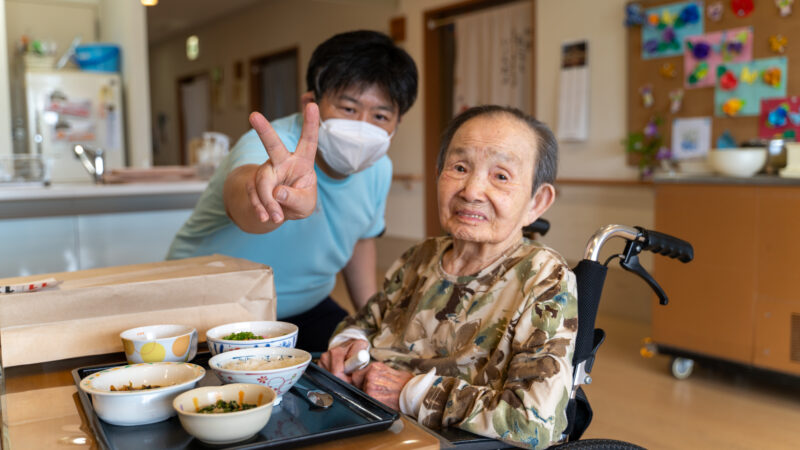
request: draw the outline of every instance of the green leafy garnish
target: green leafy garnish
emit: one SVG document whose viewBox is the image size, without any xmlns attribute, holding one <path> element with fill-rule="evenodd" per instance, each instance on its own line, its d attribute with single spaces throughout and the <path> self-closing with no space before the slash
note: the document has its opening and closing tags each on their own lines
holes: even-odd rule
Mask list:
<svg viewBox="0 0 800 450">
<path fill-rule="evenodd" d="M 254 408 L 258 405 L 245 403 L 241 404 L 234 400 L 227 402 L 219 399 L 216 403 L 197 409 L 197 413 L 202 413 L 206 414 L 215 413 L 224 413 L 241 411 Z"/>
<path fill-rule="evenodd" d="M 255 335 L 249 331 L 244 332 L 232 333 L 222 338 L 225 340 L 252 340 L 263 339 L 265 338 L 259 335 Z"/>
</svg>

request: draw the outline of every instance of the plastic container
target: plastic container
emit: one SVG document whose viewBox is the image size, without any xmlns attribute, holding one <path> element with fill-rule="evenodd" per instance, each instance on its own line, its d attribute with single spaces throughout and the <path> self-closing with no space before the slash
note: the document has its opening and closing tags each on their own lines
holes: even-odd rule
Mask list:
<svg viewBox="0 0 800 450">
<path fill-rule="evenodd" d="M 119 46 L 112 44 L 105 44 L 100 43 L 92 44 L 80 45 L 76 47 L 74 59 L 81 70 L 107 72 L 119 72 L 120 68 L 120 50 Z"/>
</svg>

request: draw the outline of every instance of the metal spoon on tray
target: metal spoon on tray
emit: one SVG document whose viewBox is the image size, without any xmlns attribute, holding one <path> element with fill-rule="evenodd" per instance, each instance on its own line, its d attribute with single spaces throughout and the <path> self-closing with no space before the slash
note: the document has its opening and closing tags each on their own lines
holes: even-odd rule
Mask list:
<svg viewBox="0 0 800 450">
<path fill-rule="evenodd" d="M 330 407 L 333 403 L 333 399 L 332 395 L 324 391 L 316 389 L 310 389 L 304 386 L 302 386 L 298 383 L 293 386 L 301 395 L 304 398 L 315 407 L 326 408 Z"/>
</svg>

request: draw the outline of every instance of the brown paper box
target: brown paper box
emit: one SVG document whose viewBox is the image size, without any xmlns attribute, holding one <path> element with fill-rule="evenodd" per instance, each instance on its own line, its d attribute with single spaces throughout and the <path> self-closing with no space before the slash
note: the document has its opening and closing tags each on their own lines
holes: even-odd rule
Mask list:
<svg viewBox="0 0 800 450">
<path fill-rule="evenodd" d="M 0 347 L 2 366 L 6 367 L 124 351 L 119 335 L 125 329 L 154 324 L 182 324 L 197 328 L 200 340 L 204 342 L 207 329 L 226 323 L 251 320 L 274 320 L 276 304 L 272 268 L 245 260 L 219 255 L 180 260 L 2 279 L 0 285 L 22 284 L 51 277 L 61 281 L 60 285 L 39 291 L 0 295 Z"/>
</svg>

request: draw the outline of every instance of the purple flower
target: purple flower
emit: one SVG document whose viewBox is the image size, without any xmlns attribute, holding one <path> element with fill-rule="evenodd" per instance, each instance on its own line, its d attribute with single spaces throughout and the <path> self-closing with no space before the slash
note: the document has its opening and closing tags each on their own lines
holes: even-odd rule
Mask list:
<svg viewBox="0 0 800 450">
<path fill-rule="evenodd" d="M 644 133 L 646 137 L 651 138 L 657 135 L 658 134 L 658 130 L 657 125 L 655 122 L 651 121 L 646 126 L 644 130 Z"/>
<path fill-rule="evenodd" d="M 692 54 L 696 60 L 703 60 L 707 58 L 710 52 L 711 48 L 709 44 L 705 42 L 696 42 L 692 47 Z"/>
<path fill-rule="evenodd" d="M 659 44 L 657 39 L 652 39 L 646 42 L 645 42 L 643 47 L 646 53 L 653 53 L 659 50 L 658 49 Z"/>
<path fill-rule="evenodd" d="M 742 52 L 743 48 L 743 43 L 741 42 L 728 42 L 727 45 L 727 50 L 731 53 L 735 54 L 739 54 Z"/>
<path fill-rule="evenodd" d="M 698 22 L 700 17 L 700 13 L 698 8 L 696 4 L 690 4 L 683 9 L 680 13 L 679 18 L 684 24 L 690 24 Z"/>
<path fill-rule="evenodd" d="M 671 149 L 665 146 L 660 147 L 660 148 L 655 156 L 656 160 L 659 160 L 670 159 L 672 155 Z"/>
<path fill-rule="evenodd" d="M 676 36 L 673 28 L 672 27 L 668 27 L 664 29 L 662 36 L 663 41 L 667 42 L 671 42 L 675 40 Z"/>
</svg>

